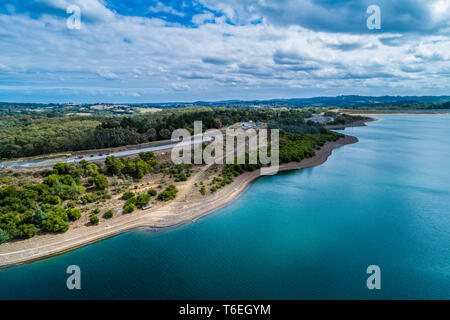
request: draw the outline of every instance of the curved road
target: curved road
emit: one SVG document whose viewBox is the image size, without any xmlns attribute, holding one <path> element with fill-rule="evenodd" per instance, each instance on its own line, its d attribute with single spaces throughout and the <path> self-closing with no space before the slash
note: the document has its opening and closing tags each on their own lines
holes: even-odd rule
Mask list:
<svg viewBox="0 0 450 320">
<path fill-rule="evenodd" d="M 142 152 L 152 152 L 172 149 L 175 147 L 180 147 L 197 144 L 199 143 L 212 141 L 214 139 L 209 136 L 204 136 L 203 139 L 196 138 L 181 142 L 170 142 L 156 145 L 132 147 L 128 150 L 115 152 L 91 157 L 86 155 L 82 158 L 74 157 L 76 158 L 62 158 L 46 159 L 30 161 L 14 161 L 0 162 L 0 169 L 7 168 L 40 168 L 51 167 L 58 163 L 77 163 L 83 160 L 91 162 L 105 160 L 109 156 L 114 156 L 118 158 L 130 156 L 138 154 Z"/>
<path fill-rule="evenodd" d="M 193 136 L 190 140 L 179 142 L 170 142 L 148 146 L 133 146 L 128 150 L 99 155 L 91 157 L 86 155 L 82 158 L 77 157 L 71 158 L 63 158 L 45 159 L 29 161 L 12 161 L 0 162 L 0 169 L 7 168 L 28 168 L 26 169 L 39 168 L 52 167 L 57 163 L 77 163 L 83 160 L 91 162 L 104 160 L 109 156 L 114 156 L 118 158 L 130 156 L 138 154 L 142 152 L 169 150 L 175 147 L 181 147 L 189 145 L 192 145 L 204 142 L 209 142 L 215 139 L 213 136 L 206 136 L 199 135 Z M 244 128 L 242 129 L 245 131 L 259 127 L 264 124 L 260 122 L 253 126 Z M 203 137 L 203 139 L 199 138 Z"/>
</svg>

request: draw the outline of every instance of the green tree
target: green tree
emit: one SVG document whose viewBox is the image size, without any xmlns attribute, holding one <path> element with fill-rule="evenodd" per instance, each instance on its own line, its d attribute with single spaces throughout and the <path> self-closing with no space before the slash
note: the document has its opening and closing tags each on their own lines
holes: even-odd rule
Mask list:
<svg viewBox="0 0 450 320">
<path fill-rule="evenodd" d="M 104 190 L 108 188 L 109 187 L 109 183 L 107 178 L 103 175 L 97 175 L 94 179 L 94 183 L 97 189 L 102 190 Z"/>
<path fill-rule="evenodd" d="M 67 186 L 73 185 L 71 184 L 75 182 L 75 179 L 70 175 L 66 175 L 62 177 L 60 177 L 60 182 L 64 184 L 65 185 L 69 185 Z"/>
<path fill-rule="evenodd" d="M 127 214 L 131 213 L 136 210 L 136 205 L 132 202 L 131 202 L 128 200 L 125 204 L 123 210 L 125 214 Z"/>
<path fill-rule="evenodd" d="M 54 165 L 53 169 L 57 174 L 62 175 L 68 174 L 70 169 L 69 165 L 64 163 L 58 163 Z"/>
<path fill-rule="evenodd" d="M 54 211 L 50 211 L 45 213 L 48 215 L 48 219 L 43 222 L 43 225 L 44 229 L 50 232 L 57 233 L 61 232 L 65 232 L 69 229 L 68 218 L 63 209 L 62 208 L 60 209 L 58 208 Z"/>
<path fill-rule="evenodd" d="M 155 128 L 151 128 L 145 133 L 145 137 L 146 136 L 148 141 L 153 141 L 157 139 L 157 133 Z"/>
<path fill-rule="evenodd" d="M 64 192 L 65 191 L 64 184 L 59 181 L 57 181 L 53 186 L 54 193 L 59 196 L 61 196 Z"/>
<path fill-rule="evenodd" d="M 4 243 L 5 242 L 9 239 L 10 236 L 8 232 L 4 230 L 0 229 L 0 244 Z"/>
<path fill-rule="evenodd" d="M 167 201 L 175 199 L 178 191 L 176 187 L 174 185 L 170 185 L 162 192 L 158 195 L 158 200 L 163 201 Z"/>
<path fill-rule="evenodd" d="M 105 219 L 111 219 L 114 215 L 114 211 L 112 210 L 107 210 L 103 216 Z"/>
<path fill-rule="evenodd" d="M 157 195 L 157 191 L 154 189 L 152 188 L 148 190 L 148 194 L 153 197 Z"/>
<path fill-rule="evenodd" d="M 185 181 L 189 180 L 188 179 L 185 173 L 183 171 L 182 173 L 178 174 L 175 179 L 175 182 Z"/>
<path fill-rule="evenodd" d="M 87 180 L 87 184 L 90 186 L 94 185 L 95 179 L 94 177 L 89 177 Z"/>
<path fill-rule="evenodd" d="M 105 168 L 107 173 L 115 175 L 121 173 L 121 172 L 124 167 L 124 165 L 121 160 L 113 156 L 110 156 L 106 158 L 105 163 Z"/>
<path fill-rule="evenodd" d="M 141 194 L 137 197 L 136 201 L 137 200 L 135 205 L 137 206 L 135 207 L 141 208 L 145 207 L 149 204 L 151 197 L 149 194 Z"/>
<path fill-rule="evenodd" d="M 141 153 L 140 152 L 139 157 L 146 162 L 150 161 L 150 160 L 154 159 L 154 153 L 152 152 L 144 152 L 146 153 Z"/>
<path fill-rule="evenodd" d="M 88 163 L 85 168 L 85 175 L 88 176 L 95 176 L 99 174 L 98 169 L 99 169 L 97 165 L 93 163 Z"/>
<path fill-rule="evenodd" d="M 42 228 L 43 224 L 44 221 L 48 219 L 48 217 L 42 210 L 39 206 L 38 206 L 35 211 L 35 213 L 33 217 L 33 221 L 36 227 L 38 228 Z"/>
<path fill-rule="evenodd" d="M 67 210 L 67 215 L 70 221 L 75 221 L 81 218 L 81 211 L 79 209 L 75 208 L 71 208 Z"/>
<path fill-rule="evenodd" d="M 171 134 L 170 130 L 166 129 L 163 129 L 159 131 L 159 135 L 162 140 L 166 140 L 171 138 Z"/>
<path fill-rule="evenodd" d="M 57 205 L 61 203 L 61 200 L 59 196 L 48 195 L 43 199 L 43 203 L 55 205 Z"/>
<path fill-rule="evenodd" d="M 132 198 L 134 198 L 135 194 L 133 192 L 129 191 L 127 192 L 126 192 L 122 195 L 122 199 L 124 200 L 128 200 Z"/>
<path fill-rule="evenodd" d="M 34 237 L 37 233 L 37 228 L 32 224 L 23 224 L 18 227 L 18 236 L 21 238 L 30 238 Z"/>
<path fill-rule="evenodd" d="M 66 208 L 75 208 L 76 204 L 76 201 L 72 200 L 70 201 L 68 201 L 66 205 Z"/>
<path fill-rule="evenodd" d="M 81 186 L 77 185 L 75 181 L 73 181 L 70 187 L 70 192 L 73 197 L 75 197 L 84 192 L 85 190 L 85 188 Z"/>
<path fill-rule="evenodd" d="M 99 223 L 99 219 L 96 215 L 92 214 L 91 213 L 90 219 L 90 223 L 93 225 L 98 225 Z"/>
<path fill-rule="evenodd" d="M 59 176 L 55 174 L 52 174 L 50 175 L 44 179 L 44 183 L 52 187 L 57 183 L 59 182 Z"/>
<path fill-rule="evenodd" d="M 10 198 L 14 198 L 18 196 L 19 193 L 16 187 L 14 186 L 9 186 L 0 190 L 0 199 Z"/>
</svg>

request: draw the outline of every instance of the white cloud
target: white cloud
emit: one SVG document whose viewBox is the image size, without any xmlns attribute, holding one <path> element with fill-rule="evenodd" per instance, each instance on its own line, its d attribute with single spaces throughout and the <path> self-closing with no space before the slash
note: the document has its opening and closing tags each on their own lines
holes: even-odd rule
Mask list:
<svg viewBox="0 0 450 320">
<path fill-rule="evenodd" d="M 190 86 L 188 84 L 184 83 L 173 83 L 172 85 L 171 83 L 171 88 L 176 91 L 185 91 L 190 89 Z"/>
<path fill-rule="evenodd" d="M 199 25 L 203 24 L 208 21 L 215 21 L 215 16 L 214 14 L 210 12 L 206 12 L 206 13 L 194 15 L 192 18 L 192 22 L 197 25 Z"/>
<path fill-rule="evenodd" d="M 105 21 L 109 21 L 114 18 L 114 13 L 105 6 L 104 0 L 35 0 L 38 2 L 53 8 L 62 10 L 66 11 L 69 6 L 74 5 L 79 6 L 81 10 L 81 16 L 87 18 L 95 20 Z"/>
<path fill-rule="evenodd" d="M 117 74 L 113 73 L 114 72 L 103 70 L 99 70 L 101 71 L 97 71 L 97 74 L 101 77 L 106 80 L 113 80 L 118 79 L 118 78 Z"/>
<path fill-rule="evenodd" d="M 446 0 L 433 0 L 435 1 L 430 1 L 430 6 L 433 18 L 438 21 L 443 21 L 447 22 L 447 25 L 450 25 L 450 1 Z"/>
<path fill-rule="evenodd" d="M 182 12 L 180 12 L 175 9 L 174 8 L 163 4 L 164 3 L 158 2 L 155 6 L 150 7 L 147 9 L 151 12 L 155 12 L 160 13 L 160 12 L 167 13 L 174 15 L 181 16 L 179 17 L 183 17 L 186 15 Z"/>
<path fill-rule="evenodd" d="M 11 71 L 11 68 L 3 64 L 0 64 L 0 72 L 7 72 Z"/>
<path fill-rule="evenodd" d="M 89 16 L 106 15 L 108 19 L 96 19 L 95 23 L 85 22 L 81 30 L 67 30 L 64 18 L 48 15 L 35 19 L 19 14 L 10 15 L 0 14 L 0 80 L 5 79 L 16 87 L 32 85 L 28 90 L 62 92 L 61 88 L 75 95 L 74 87 L 81 100 L 85 95 L 114 95 L 151 101 L 198 100 L 216 100 L 236 98 L 269 98 L 287 96 L 372 93 L 391 94 L 444 94 L 450 89 L 447 73 L 441 71 L 450 69 L 450 38 L 444 35 L 420 35 L 405 38 L 400 34 L 356 34 L 321 32 L 302 27 L 275 25 L 268 22 L 257 24 L 232 25 L 227 23 L 204 23 L 212 16 L 195 18 L 196 28 L 190 28 L 179 25 L 168 25 L 164 20 L 141 17 L 122 16 L 111 11 L 99 0 L 88 10 Z M 231 19 L 241 21 L 236 8 L 232 2 L 219 8 Z M 51 6 L 62 9 L 69 2 L 65 0 L 40 0 Z M 390 38 L 398 40 L 393 47 L 381 39 Z M 87 0 L 70 0 L 82 6 L 88 4 Z M 253 16 L 252 9 L 248 8 L 248 18 Z"/>
</svg>

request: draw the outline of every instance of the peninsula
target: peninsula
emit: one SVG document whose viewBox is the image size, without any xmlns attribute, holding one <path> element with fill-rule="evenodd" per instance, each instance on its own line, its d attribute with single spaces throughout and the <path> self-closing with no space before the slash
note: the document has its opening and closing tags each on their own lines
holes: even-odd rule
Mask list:
<svg viewBox="0 0 450 320">
<path fill-rule="evenodd" d="M 100 150 L 77 151 L 66 157 L 57 154 L 36 156 L 32 158 L 13 159 L 5 162 L 0 173 L 0 267 L 23 263 L 58 254 L 137 227 L 165 228 L 192 222 L 230 203 L 240 195 L 252 181 L 260 177 L 262 164 L 206 164 L 196 165 L 174 164 L 170 156 L 171 144 L 162 140 L 174 123 L 188 129 L 194 119 L 201 119 L 209 125 L 223 131 L 230 128 L 243 128 L 247 130 L 280 129 L 280 171 L 295 170 L 317 166 L 325 162 L 335 148 L 358 142 L 356 138 L 331 131 L 326 128 L 364 125 L 373 118 L 346 115 L 336 111 L 308 110 L 227 110 L 223 109 L 203 110 L 172 111 L 162 116 L 149 113 L 147 117 L 123 117 L 120 123 L 114 118 L 102 118 L 102 122 L 88 134 L 96 136 L 100 133 L 116 137 L 120 131 L 130 134 L 141 134 L 146 140 L 157 140 L 150 135 L 157 131 L 160 140 L 149 144 L 113 147 L 110 140 L 95 141 L 98 146 L 107 147 Z M 72 120 L 74 116 L 64 116 L 52 126 L 58 126 L 62 122 Z M 84 137 L 84 143 L 90 143 L 88 137 Z M 134 126 L 139 127 L 135 132 L 130 129 Z M 139 130 L 140 126 L 149 126 L 144 130 Z M 55 151 L 63 151 L 60 144 Z M 206 148 L 208 143 L 203 143 L 202 148 Z"/>
</svg>

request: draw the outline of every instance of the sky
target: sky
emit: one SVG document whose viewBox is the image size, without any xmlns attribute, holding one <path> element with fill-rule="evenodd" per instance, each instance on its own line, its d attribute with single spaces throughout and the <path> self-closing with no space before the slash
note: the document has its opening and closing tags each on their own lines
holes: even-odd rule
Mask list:
<svg viewBox="0 0 450 320">
<path fill-rule="evenodd" d="M 371 95 L 450 95 L 450 0 L 165 0 L 3 0 L 0 5 L 0 102 L 119 103 L 213 101 L 237 99 L 243 100 L 341 95 L 346 94 Z M 369 29 L 366 21 L 372 16 L 367 10 L 372 4 L 380 7 L 380 29 Z M 73 19 L 67 10 L 73 4 L 80 9 L 80 29 L 68 28 Z"/>
</svg>

